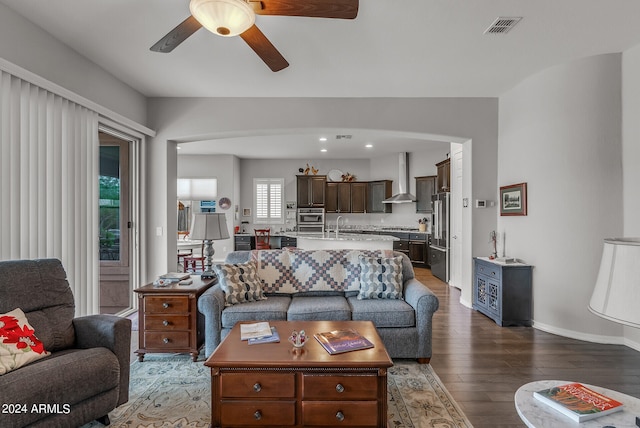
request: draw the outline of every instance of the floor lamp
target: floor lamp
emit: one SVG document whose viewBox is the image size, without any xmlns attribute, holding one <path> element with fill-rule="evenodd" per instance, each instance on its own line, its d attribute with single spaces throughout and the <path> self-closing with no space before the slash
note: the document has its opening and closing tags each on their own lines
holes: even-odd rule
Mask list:
<svg viewBox="0 0 640 428">
<path fill-rule="evenodd" d="M 589 306 L 590 311 L 606 319 L 640 329 L 640 238 L 614 238 L 604 240 L 603 253 L 599 272 Z"/>
<path fill-rule="evenodd" d="M 203 256 L 205 256 L 204 271 L 201 275 L 201 279 L 215 278 L 215 274 L 212 270 L 212 258 L 214 254 L 213 241 L 216 240 L 230 239 L 227 226 L 226 217 L 224 213 L 198 213 L 194 215 L 192 228 L 190 233 L 191 239 L 198 240 L 202 240 L 204 244 Z"/>
</svg>

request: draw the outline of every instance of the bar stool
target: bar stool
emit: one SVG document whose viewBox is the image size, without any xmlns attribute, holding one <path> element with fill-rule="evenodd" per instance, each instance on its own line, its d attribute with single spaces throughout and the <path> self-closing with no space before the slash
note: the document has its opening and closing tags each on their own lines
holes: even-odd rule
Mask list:
<svg viewBox="0 0 640 428">
<path fill-rule="evenodd" d="M 255 237 L 255 246 L 257 250 L 267 249 L 271 249 L 270 242 L 270 228 L 265 229 L 254 229 Z"/>
</svg>

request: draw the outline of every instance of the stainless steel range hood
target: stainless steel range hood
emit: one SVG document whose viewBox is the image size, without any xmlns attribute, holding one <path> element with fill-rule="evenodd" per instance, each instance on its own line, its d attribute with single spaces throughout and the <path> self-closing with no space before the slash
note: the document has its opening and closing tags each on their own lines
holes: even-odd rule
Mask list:
<svg viewBox="0 0 640 428">
<path fill-rule="evenodd" d="M 409 193 L 409 189 L 408 185 L 409 181 L 408 160 L 407 152 L 401 152 L 399 155 L 399 170 L 398 193 L 389 198 L 384 200 L 383 203 L 407 203 L 416 202 L 416 197 Z"/>
</svg>

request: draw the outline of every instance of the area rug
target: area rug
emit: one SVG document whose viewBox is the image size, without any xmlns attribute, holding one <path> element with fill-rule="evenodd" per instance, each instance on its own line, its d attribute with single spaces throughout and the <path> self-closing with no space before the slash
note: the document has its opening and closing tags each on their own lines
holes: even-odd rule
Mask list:
<svg viewBox="0 0 640 428">
<path fill-rule="evenodd" d="M 130 398 L 129 402 L 110 413 L 111 428 L 190 428 L 209 427 L 211 414 L 210 369 L 203 365 L 203 359 L 193 363 L 188 355 L 147 354 L 142 363 L 136 361 L 131 365 Z M 472 426 L 433 370 L 429 364 L 421 365 L 409 360 L 394 361 L 394 366 L 388 371 L 388 420 L 390 428 L 471 428 Z M 82 428 L 99 428 L 101 424 L 95 422 Z"/>
</svg>

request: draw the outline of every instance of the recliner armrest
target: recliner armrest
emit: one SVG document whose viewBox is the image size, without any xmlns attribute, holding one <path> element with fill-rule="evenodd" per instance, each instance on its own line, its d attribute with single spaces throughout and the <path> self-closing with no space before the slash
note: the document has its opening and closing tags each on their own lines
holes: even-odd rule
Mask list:
<svg viewBox="0 0 640 428">
<path fill-rule="evenodd" d="M 76 347 L 84 349 L 99 347 L 104 347 L 112 351 L 117 357 L 120 367 L 119 396 L 117 406 L 127 402 L 129 398 L 129 386 L 131 347 L 131 320 L 113 315 L 101 314 L 103 315 L 90 315 L 73 319 L 73 323 L 76 337 Z"/>
</svg>

